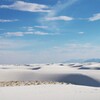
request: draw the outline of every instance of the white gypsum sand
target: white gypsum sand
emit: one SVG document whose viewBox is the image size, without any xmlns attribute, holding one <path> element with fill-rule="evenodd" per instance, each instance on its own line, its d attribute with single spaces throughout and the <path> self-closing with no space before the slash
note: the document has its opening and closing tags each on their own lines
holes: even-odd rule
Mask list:
<svg viewBox="0 0 100 100">
<path fill-rule="evenodd" d="M 9 84 L 11 85 L 6 85 L 9 87 L 0 87 L 0 100 L 56 100 L 54 99 L 61 100 L 100 100 L 100 71 L 99 69 L 100 63 L 87 63 L 83 64 L 40 64 L 22 65 L 0 65 L 0 82 L 5 86 L 4 84 Z M 28 81 L 26 82 L 30 81 L 34 83 L 33 84 L 27 83 L 27 84 L 24 82 Z M 12 82 L 19 84 L 17 85 L 10 82 Z M 40 82 L 39 84 L 35 84 L 36 82 Z M 57 82 L 66 82 L 64 83 L 59 83 Z M 70 84 L 64 84 L 66 83 L 72 83 Z M 24 86 L 25 84 L 29 86 Z M 5 83 L 2 83 L 3 82 Z M 75 85 L 72 85 L 73 84 Z"/>
<path fill-rule="evenodd" d="M 92 87 L 82 86 L 72 85 L 68 85 L 62 84 L 64 85 L 55 84 L 57 85 L 41 85 L 27 86 L 11 87 L 1 87 L 0 90 L 0 100 L 100 100 L 100 88 Z"/>
<path fill-rule="evenodd" d="M 90 68 L 90 65 L 86 64 L 83 64 L 82 68 L 81 66 L 80 68 L 78 64 L 77 63 L 78 67 L 69 66 L 68 64 L 63 65 L 65 66 L 60 66 L 60 64 L 53 64 L 49 65 L 43 64 L 36 64 L 38 65 L 33 65 L 26 67 L 28 66 L 13 66 L 15 65 L 9 66 L 0 66 L 1 67 L 0 70 L 0 81 L 50 81 L 63 82 L 75 84 L 80 85 L 92 86 L 99 87 L 100 85 L 100 70 L 95 69 L 84 69 L 87 65 L 87 67 L 89 66 Z M 96 67 L 96 64 L 93 64 L 95 65 L 94 67 Z M 93 65 L 92 63 L 92 68 L 93 68 Z"/>
</svg>

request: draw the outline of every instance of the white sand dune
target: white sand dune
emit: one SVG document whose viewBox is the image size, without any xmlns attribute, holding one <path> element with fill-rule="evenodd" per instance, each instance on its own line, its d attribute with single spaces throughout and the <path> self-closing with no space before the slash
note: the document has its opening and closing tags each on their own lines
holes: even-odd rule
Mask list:
<svg viewBox="0 0 100 100">
<path fill-rule="evenodd" d="M 71 85 L 63 85 L 65 84 L 61 85 L 57 84 L 55 85 L 42 85 L 30 86 L 14 87 L 6 87 L 0 88 L 0 100 L 100 100 L 100 88 L 88 87 L 81 86 Z"/>
<path fill-rule="evenodd" d="M 52 81 L 59 82 L 72 83 L 69 85 L 67 84 L 45 84 L 47 85 L 43 84 L 30 86 L 24 86 L 4 87 L 0 87 L 0 100 L 56 100 L 54 99 L 59 100 L 100 100 L 100 70 L 95 68 L 100 67 L 100 64 L 98 63 L 87 63 L 83 64 L 47 64 L 49 65 L 43 64 L 32 64 L 29 66 L 19 65 L 21 66 L 9 65 L 0 65 L 0 81 L 40 81 Z M 88 69 L 84 67 L 89 67 Z M 72 84 L 74 84 L 75 85 L 70 85 Z"/>
<path fill-rule="evenodd" d="M 52 64 L 54 65 L 48 65 L 50 66 L 44 65 L 40 65 L 31 67 L 19 66 L 21 67 L 16 66 L 18 67 L 5 66 L 5 70 L 4 68 L 3 70 L 1 66 L 0 73 L 0 81 L 35 81 L 33 80 L 38 81 L 54 81 L 63 82 L 70 83 L 74 84 L 81 85 L 91 86 L 100 87 L 100 70 L 83 70 L 76 67 L 71 67 L 67 65 L 61 66 L 57 64 Z"/>
</svg>

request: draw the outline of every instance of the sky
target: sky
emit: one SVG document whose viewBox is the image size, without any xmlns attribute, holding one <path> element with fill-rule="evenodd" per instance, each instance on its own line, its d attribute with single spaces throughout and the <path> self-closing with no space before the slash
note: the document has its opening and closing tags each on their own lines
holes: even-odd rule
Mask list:
<svg viewBox="0 0 100 100">
<path fill-rule="evenodd" d="M 83 59 L 96 58 L 100 58 L 100 0 L 0 0 L 0 63 L 3 64 L 13 64 L 44 63 L 48 63 L 63 62 L 69 59 Z"/>
</svg>

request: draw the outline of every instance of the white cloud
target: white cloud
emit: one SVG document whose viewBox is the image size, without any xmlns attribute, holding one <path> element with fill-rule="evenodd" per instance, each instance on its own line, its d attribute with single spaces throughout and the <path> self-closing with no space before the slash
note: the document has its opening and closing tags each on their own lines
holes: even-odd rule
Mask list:
<svg viewBox="0 0 100 100">
<path fill-rule="evenodd" d="M 8 32 L 4 34 L 7 36 L 23 36 L 25 34 L 22 32 Z"/>
<path fill-rule="evenodd" d="M 0 22 L 4 23 L 5 22 L 14 22 L 19 20 L 17 19 L 11 20 L 7 19 L 0 19 Z"/>
<path fill-rule="evenodd" d="M 94 46 L 89 43 L 82 44 L 78 43 L 70 43 L 68 44 L 67 44 L 64 46 L 69 48 L 70 49 L 74 49 L 72 50 L 78 49 L 76 50 L 80 49 L 78 50 L 83 49 L 88 49 L 86 48 L 91 49 L 92 47 L 96 47 Z M 67 48 L 66 47 L 66 49 L 67 49 Z"/>
<path fill-rule="evenodd" d="M 83 35 L 85 33 L 83 32 L 78 32 L 78 34 Z"/>
<path fill-rule="evenodd" d="M 60 16 L 56 17 L 48 17 L 45 19 L 50 21 L 50 20 L 54 21 L 52 20 L 57 20 L 70 21 L 74 19 L 72 17 L 64 16 Z"/>
<path fill-rule="evenodd" d="M 49 7 L 45 5 L 41 4 L 34 3 L 30 3 L 22 1 L 16 1 L 16 2 L 10 5 L 1 5 L 0 8 L 3 8 L 17 10 L 22 11 L 35 12 L 50 12 Z"/>
<path fill-rule="evenodd" d="M 98 14 L 94 14 L 91 18 L 90 16 L 89 21 L 93 21 L 100 20 L 100 13 L 96 13 Z"/>
<path fill-rule="evenodd" d="M 24 28 L 28 31 L 34 31 L 34 28 L 32 27 L 26 27 Z"/>
<path fill-rule="evenodd" d="M 32 27 L 28 27 L 28 31 L 34 31 L 34 28 Z"/>
<path fill-rule="evenodd" d="M 34 28 L 30 26 L 26 27 L 21 27 L 24 29 L 25 29 L 30 32 L 30 31 L 34 31 Z"/>
<path fill-rule="evenodd" d="M 9 37 L 12 36 L 18 36 L 21 37 L 19 36 L 30 35 L 48 35 L 48 33 L 40 31 L 32 31 L 34 32 L 30 31 L 26 31 L 28 32 L 6 32 L 5 35 Z"/>
<path fill-rule="evenodd" d="M 46 29 L 49 27 L 47 26 L 35 26 L 35 28 Z"/>
<path fill-rule="evenodd" d="M 33 34 L 40 35 L 48 35 L 48 33 L 39 31 L 37 31 Z"/>
</svg>

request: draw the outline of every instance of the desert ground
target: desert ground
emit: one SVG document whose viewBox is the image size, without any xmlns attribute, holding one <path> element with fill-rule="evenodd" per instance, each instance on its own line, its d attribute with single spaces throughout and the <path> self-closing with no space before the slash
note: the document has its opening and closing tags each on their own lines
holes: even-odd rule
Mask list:
<svg viewBox="0 0 100 100">
<path fill-rule="evenodd" d="M 100 100 L 100 63 L 90 62 L 92 63 L 66 63 L 48 64 L 33 64 L 15 65 L 0 65 L 0 100 L 56 100 L 54 99 L 59 100 Z"/>
</svg>

